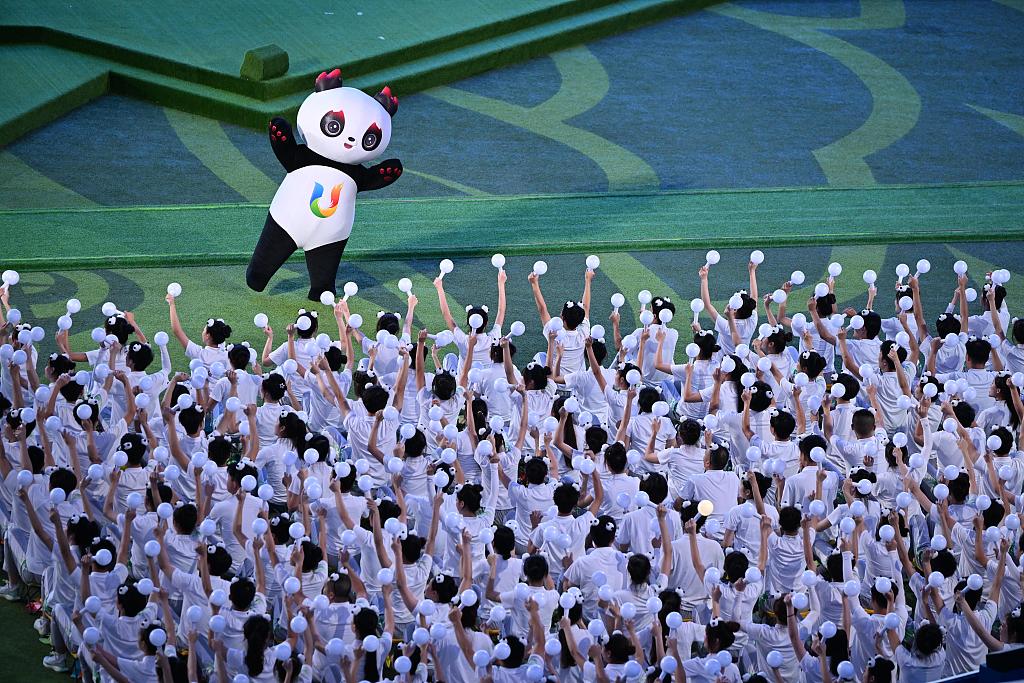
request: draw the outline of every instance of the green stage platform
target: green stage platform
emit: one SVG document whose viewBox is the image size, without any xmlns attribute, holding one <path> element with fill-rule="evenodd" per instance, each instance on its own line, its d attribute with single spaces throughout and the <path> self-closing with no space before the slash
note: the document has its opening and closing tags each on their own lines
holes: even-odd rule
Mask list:
<svg viewBox="0 0 1024 683">
<path fill-rule="evenodd" d="M 499 250 L 508 254 L 667 249 L 700 246 L 772 246 L 806 244 L 811 235 L 827 235 L 829 244 L 887 242 L 898 228 L 900 241 L 1014 239 L 1024 235 L 1024 183 L 981 183 L 938 186 L 889 186 L 866 189 L 804 188 L 770 190 L 591 194 L 505 197 L 360 200 L 352 248 L 346 251 L 346 259 L 398 259 L 429 255 L 450 256 L 486 255 Z M 3 265 L 28 270 L 92 268 L 113 264 L 122 267 L 245 263 L 265 217 L 266 205 L 237 205 L 0 211 L 0 233 L 8 235 Z M 47 246 L 41 249 L 40 236 L 46 234 Z"/>
<path fill-rule="evenodd" d="M 126 94 L 189 112 L 252 127 L 263 127 L 273 115 L 293 113 L 311 88 L 315 75 L 329 66 L 340 66 L 350 85 L 370 90 L 388 83 L 398 93 L 406 94 L 535 57 L 550 51 L 619 32 L 710 4 L 710 0 L 525 0 L 499 4 L 480 0 L 339 2 L 284 3 L 267 0 L 223 0 L 213 3 L 194 0 L 166 3 L 126 0 L 72 5 L 56 0 L 39 0 L 6 6 L 0 20 L 0 62 L 33 66 L 0 71 L 0 91 L 19 94 L 0 103 L 0 146 L 107 91 Z M 287 72 L 260 80 L 241 77 L 240 71 L 246 52 L 274 45 L 288 54 Z M 82 88 L 83 77 L 92 85 Z"/>
</svg>

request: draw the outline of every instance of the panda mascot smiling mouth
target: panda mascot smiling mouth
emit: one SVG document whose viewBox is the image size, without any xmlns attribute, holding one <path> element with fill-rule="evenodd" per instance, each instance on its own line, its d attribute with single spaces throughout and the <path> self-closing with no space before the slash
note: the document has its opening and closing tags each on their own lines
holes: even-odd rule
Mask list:
<svg viewBox="0 0 1024 683">
<path fill-rule="evenodd" d="M 381 155 L 390 143 L 392 120 L 398 108 L 398 101 L 386 86 L 373 97 L 357 89 L 343 86 L 340 70 L 335 69 L 317 76 L 314 92 L 303 101 L 296 118 L 296 127 L 304 142 L 300 144 L 287 120 L 277 116 L 270 122 L 269 135 L 272 149 L 287 173 L 272 201 L 265 224 L 248 266 L 245 280 L 251 289 L 262 293 L 276 272 L 297 249 L 303 248 L 310 282 L 309 299 L 318 302 L 324 291 L 334 294 L 338 267 L 352 229 L 356 192 L 385 188 L 401 176 L 403 168 L 399 159 L 390 159 L 369 167 L 362 164 Z"/>
</svg>

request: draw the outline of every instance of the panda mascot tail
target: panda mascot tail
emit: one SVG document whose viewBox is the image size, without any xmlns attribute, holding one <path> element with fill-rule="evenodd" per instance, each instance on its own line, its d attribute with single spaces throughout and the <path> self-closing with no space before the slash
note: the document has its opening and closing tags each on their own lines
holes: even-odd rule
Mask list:
<svg viewBox="0 0 1024 683">
<path fill-rule="evenodd" d="M 276 116 L 269 124 L 270 145 L 287 174 L 275 195 L 246 273 L 247 286 L 261 293 L 279 269 L 297 249 L 303 249 L 310 281 L 309 300 L 319 301 L 323 292 L 336 293 L 337 271 L 351 232 L 355 214 L 355 197 L 358 192 L 387 187 L 401 176 L 403 168 L 399 159 L 389 159 L 370 167 L 363 164 L 378 157 L 386 150 L 391 138 L 392 119 L 398 108 L 398 101 L 387 86 L 372 97 L 357 89 L 343 86 L 340 70 L 336 69 L 317 76 L 314 92 L 303 101 L 296 118 L 296 129 L 304 142 L 296 141 L 296 133 L 285 119 Z"/>
</svg>

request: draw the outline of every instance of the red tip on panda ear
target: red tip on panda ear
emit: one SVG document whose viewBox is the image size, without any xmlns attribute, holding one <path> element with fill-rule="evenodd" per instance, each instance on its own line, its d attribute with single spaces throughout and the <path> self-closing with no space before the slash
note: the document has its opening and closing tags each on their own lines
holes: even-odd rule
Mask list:
<svg viewBox="0 0 1024 683">
<path fill-rule="evenodd" d="M 330 89 L 343 87 L 342 76 L 339 68 L 335 68 L 329 72 L 323 72 L 316 78 L 315 85 L 315 91 L 319 92 Z"/>
<path fill-rule="evenodd" d="M 380 92 L 373 97 L 383 106 L 390 116 L 394 116 L 398 109 L 398 98 L 392 95 L 391 91 L 389 86 L 384 86 Z"/>
</svg>

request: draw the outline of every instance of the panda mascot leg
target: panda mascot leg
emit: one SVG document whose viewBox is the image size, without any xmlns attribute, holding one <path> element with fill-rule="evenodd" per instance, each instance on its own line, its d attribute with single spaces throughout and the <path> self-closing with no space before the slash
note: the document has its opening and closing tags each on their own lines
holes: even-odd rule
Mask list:
<svg viewBox="0 0 1024 683">
<path fill-rule="evenodd" d="M 305 251 L 305 257 L 310 283 L 308 296 L 311 301 L 320 301 L 321 294 L 326 291 L 336 294 L 336 280 L 340 262 L 347 243 L 347 239 L 321 246 L 314 249 Z"/>
<path fill-rule="evenodd" d="M 276 222 L 272 216 L 268 213 L 264 227 L 250 261 L 246 274 L 247 285 L 254 291 L 263 292 L 272 277 L 296 250 L 297 246 L 294 241 L 282 227 Z"/>
</svg>

